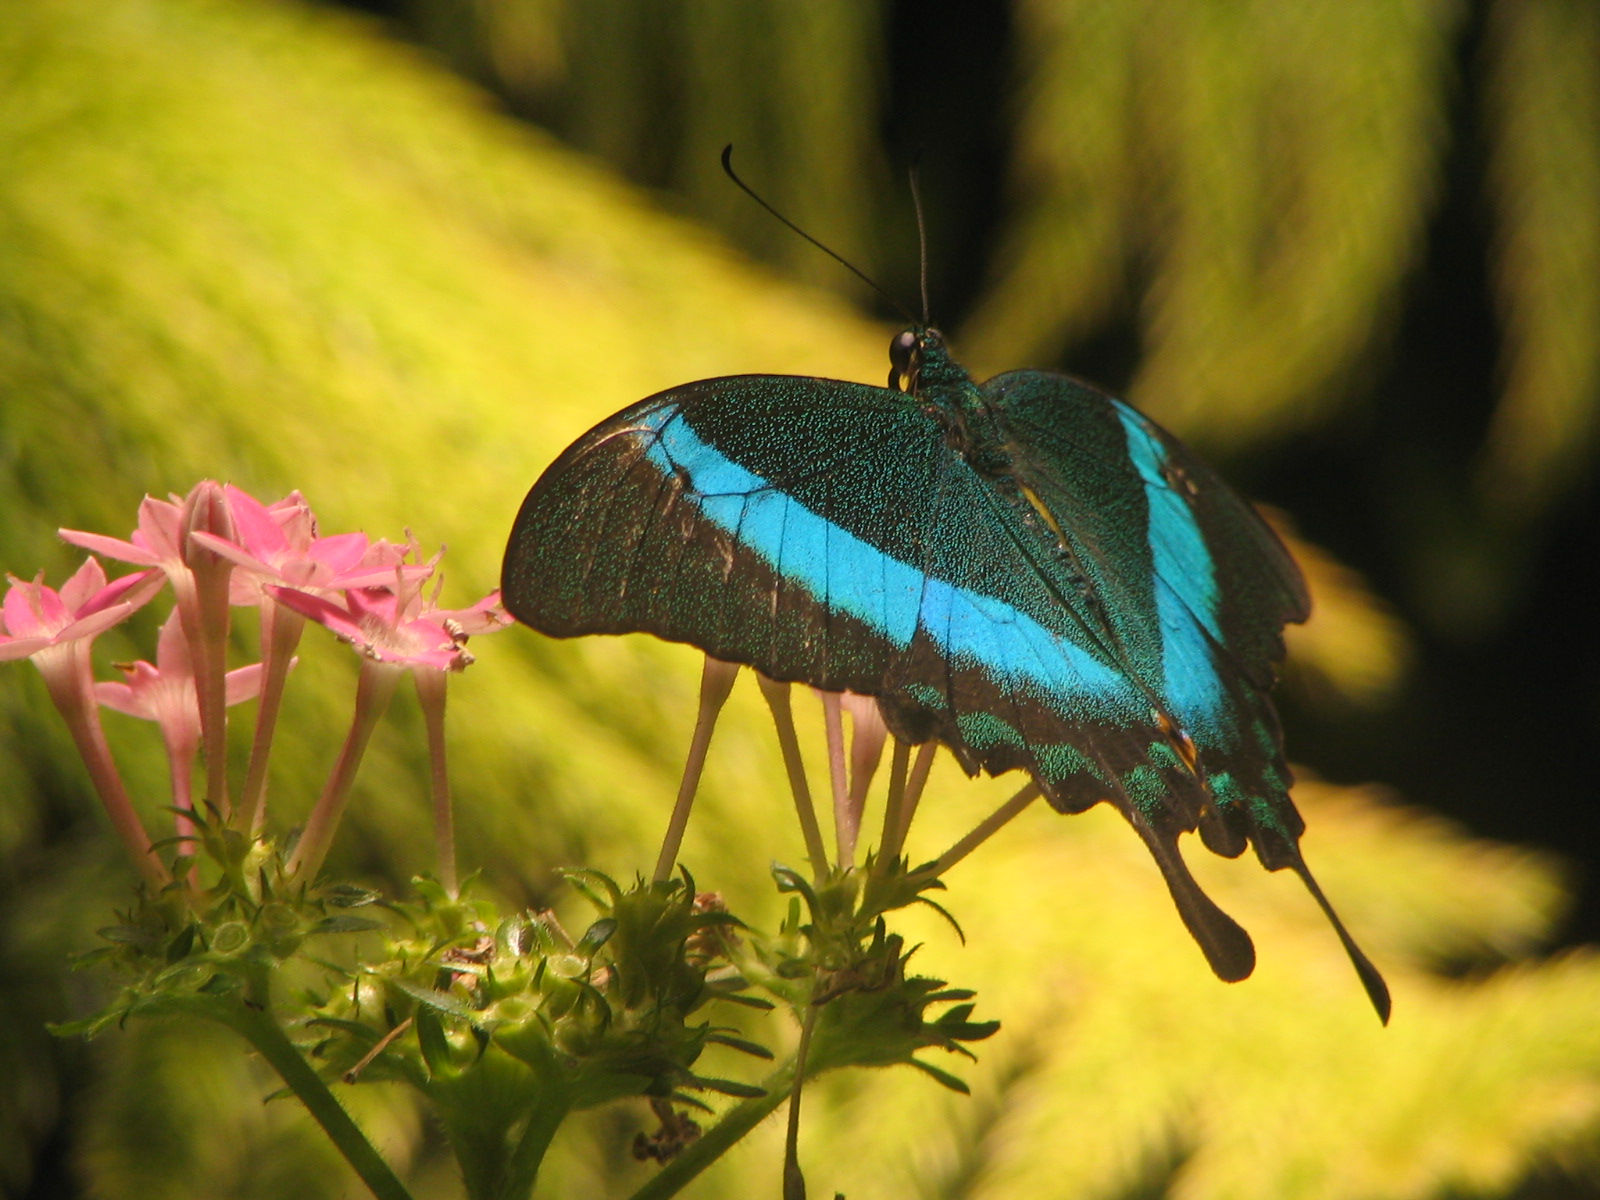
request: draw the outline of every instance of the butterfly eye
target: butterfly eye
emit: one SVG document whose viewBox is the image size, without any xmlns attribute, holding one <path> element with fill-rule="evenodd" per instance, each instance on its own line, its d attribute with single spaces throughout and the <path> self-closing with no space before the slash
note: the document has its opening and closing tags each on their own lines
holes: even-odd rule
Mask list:
<svg viewBox="0 0 1600 1200">
<path fill-rule="evenodd" d="M 921 347 L 919 339 L 915 331 L 909 329 L 900 333 L 891 343 L 890 352 L 891 363 L 900 374 L 910 373 L 915 358 L 919 355 Z"/>
<path fill-rule="evenodd" d="M 890 343 L 890 355 L 892 367 L 889 377 L 889 386 L 897 390 L 912 390 L 915 386 L 915 379 L 922 354 L 921 342 L 917 333 L 909 329 L 902 332 Z"/>
</svg>

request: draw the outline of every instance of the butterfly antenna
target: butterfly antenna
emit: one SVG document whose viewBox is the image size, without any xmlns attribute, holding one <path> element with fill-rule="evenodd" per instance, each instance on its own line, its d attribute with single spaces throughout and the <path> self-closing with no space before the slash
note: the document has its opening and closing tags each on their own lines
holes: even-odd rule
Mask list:
<svg viewBox="0 0 1600 1200">
<path fill-rule="evenodd" d="M 897 300 L 875 281 L 839 254 L 791 221 L 760 195 L 735 172 L 730 161 L 734 146 L 730 143 L 722 150 L 721 161 L 724 171 L 736 185 L 782 224 L 825 253 L 868 285 L 912 324 L 916 324 L 916 318 Z"/>
<path fill-rule="evenodd" d="M 925 327 L 931 323 L 929 298 L 927 238 L 924 211 L 920 195 L 917 164 L 913 163 L 908 173 L 909 185 L 913 202 L 917 225 L 919 244 L 919 274 L 923 321 Z"/>
</svg>

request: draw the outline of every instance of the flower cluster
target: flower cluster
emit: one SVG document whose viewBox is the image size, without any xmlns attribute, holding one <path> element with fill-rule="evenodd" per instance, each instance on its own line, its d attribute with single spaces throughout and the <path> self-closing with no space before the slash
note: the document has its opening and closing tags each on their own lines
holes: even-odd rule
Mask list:
<svg viewBox="0 0 1600 1200">
<path fill-rule="evenodd" d="M 198 826 L 223 826 L 261 836 L 266 825 L 268 762 L 286 681 L 307 618 L 327 627 L 363 655 L 355 717 L 343 749 L 284 870 L 289 877 L 313 880 L 328 849 L 368 739 L 403 674 L 412 673 L 428 721 L 441 882 L 453 893 L 456 887 L 451 810 L 443 756 L 444 676 L 471 663 L 467 638 L 508 624 L 495 593 L 466 609 L 441 609 L 439 555 L 425 560 L 414 538 L 400 545 L 354 533 L 320 536 L 314 514 L 299 491 L 269 505 L 230 485 L 204 480 L 183 497 L 145 498 L 129 539 L 62 529 L 63 539 L 92 553 L 58 592 L 38 577 L 26 582 L 11 576 L 0 615 L 0 660 L 29 658 L 39 667 L 53 702 L 64 716 L 113 825 L 142 875 L 156 889 L 197 886 L 193 871 Z M 101 705 L 157 723 L 169 760 L 177 836 L 152 840 L 126 790 L 100 724 Z M 161 629 L 154 661 L 122 665 L 123 681 L 95 681 L 89 652 L 94 638 L 147 604 L 169 584 L 175 600 Z M 231 788 L 225 759 L 227 708 L 258 698 L 254 741 L 242 788 Z M 260 660 L 231 670 L 226 662 L 232 611 L 241 606 L 260 609 Z M 139 568 L 110 582 L 96 554 Z M 192 784 L 197 760 L 203 760 L 204 796 L 196 798 Z M 176 858 L 165 865 L 157 853 L 162 845 L 176 845 Z"/>
<path fill-rule="evenodd" d="M 206 480 L 184 497 L 146 498 L 127 540 L 69 529 L 61 537 L 92 553 L 61 589 L 13 578 L 0 608 L 0 659 L 31 658 L 65 719 L 113 825 L 144 879 L 139 900 L 99 932 L 105 944 L 79 957 L 121 977 L 111 1003 L 55 1032 L 93 1034 L 136 1017 L 206 1019 L 235 1030 L 282 1076 L 377 1197 L 402 1200 L 410 1194 L 336 1099 L 329 1087 L 397 1079 L 413 1087 L 439 1118 L 473 1200 L 528 1195 L 554 1132 L 570 1112 L 631 1097 L 647 1101 L 660 1129 L 633 1137 L 633 1153 L 662 1167 L 637 1195 L 670 1196 L 792 1096 L 784 1178 L 798 1181 L 798 1099 L 804 1079 L 842 1067 L 908 1064 L 959 1090 L 962 1082 L 918 1056 L 930 1048 L 963 1054 L 996 1025 L 972 1020 L 971 992 L 907 970 L 911 953 L 884 918 L 938 890 L 940 873 L 1032 798 L 1029 789 L 938 859 L 913 869 L 902 851 L 933 752 L 894 741 L 882 838 L 856 867 L 864 803 L 890 736 L 871 697 L 823 693 L 836 849 L 830 860 L 800 760 L 786 685 L 758 679 L 778 727 L 812 877 L 776 865 L 777 886 L 794 900 L 781 930 L 770 937 L 728 914 L 718 893 L 700 891 L 676 857 L 712 729 L 739 668 L 708 658 L 690 757 L 653 875 L 625 888 L 593 870 L 565 874 L 600 914 L 574 939 L 552 911 L 509 914 L 458 881 L 444 739 L 445 681 L 471 662 L 467 638 L 508 624 L 495 593 L 464 609 L 440 608 L 439 555 L 353 533 L 324 536 L 298 491 L 268 505 L 237 489 Z M 438 855 L 437 877 L 413 880 L 413 900 L 386 900 L 368 887 L 320 877 L 373 729 L 405 675 L 413 678 L 426 724 Z M 307 620 L 323 625 L 359 653 L 352 725 L 299 834 L 269 829 L 268 767 L 279 714 Z M 155 723 L 168 756 L 175 829 L 154 837 L 129 794 L 100 723 L 102 706 Z M 699 1074 L 701 1052 L 714 1044 L 765 1060 L 772 1052 L 707 1017 L 710 1004 L 770 1010 L 777 1001 L 800 1025 L 798 1050 L 758 1083 Z M 171 588 L 172 609 L 160 625 L 152 660 L 118 665 L 119 679 L 96 679 L 90 653 L 95 638 Z M 242 780 L 230 779 L 225 751 L 229 708 L 255 700 L 254 738 Z M 260 652 L 253 662 L 230 663 L 230 625 L 241 608 L 256 608 Z M 707 1129 L 690 1112 L 708 1113 L 705 1092 L 731 1097 L 731 1106 Z M 133 567 L 110 581 L 102 557 Z"/>
</svg>

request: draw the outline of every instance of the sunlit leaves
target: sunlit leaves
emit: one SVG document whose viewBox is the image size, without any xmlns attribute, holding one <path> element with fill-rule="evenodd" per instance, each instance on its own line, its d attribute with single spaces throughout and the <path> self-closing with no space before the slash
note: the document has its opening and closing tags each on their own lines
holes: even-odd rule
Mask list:
<svg viewBox="0 0 1600 1200">
<path fill-rule="evenodd" d="M 761 212 L 728 183 L 720 169 L 718 154 L 729 141 L 738 147 L 740 168 L 784 214 L 869 270 L 881 251 L 872 235 L 888 176 L 876 138 L 887 5 L 880 0 L 810 0 L 797 4 L 680 4 L 633 0 L 408 0 L 404 7 L 424 36 L 462 67 L 499 88 L 518 108 L 641 184 L 669 187 L 698 214 L 735 233 L 745 245 L 807 277 L 851 287 L 828 261 Z"/>
<path fill-rule="evenodd" d="M 1147 356 L 1132 392 L 1139 404 L 1201 442 L 1246 443 L 1312 424 L 1324 417 L 1362 355 L 1379 345 L 1430 210 L 1442 147 L 1447 66 L 1461 6 L 1453 0 L 1368 0 L 1346 4 L 1205 3 L 1159 0 L 1119 5 L 1022 0 L 1016 9 L 1028 55 L 1016 176 L 1016 213 L 992 287 L 970 330 L 977 352 L 992 366 L 1051 359 L 1113 312 L 1119 284 L 1135 278 Z"/>
<path fill-rule="evenodd" d="M 830 1147 L 828 1170 L 810 1169 L 811 1183 L 855 1195 L 967 1196 L 985 1200 L 1167 1194 L 1197 1200 L 1256 1195 L 1295 1200 L 1361 1196 L 1418 1197 L 1505 1190 L 1524 1178 L 1530 1163 L 1579 1149 L 1600 1121 L 1600 1029 L 1587 1016 L 1600 989 L 1600 961 L 1587 952 L 1487 973 L 1503 954 L 1528 955 L 1559 915 L 1562 887 L 1549 861 L 1469 838 L 1447 823 L 1398 808 L 1380 795 L 1311 782 L 1295 790 L 1310 827 L 1305 846 L 1329 892 L 1391 980 L 1396 1012 L 1388 1029 L 1373 1020 L 1336 942 L 1288 875 L 1263 875 L 1255 865 L 1189 856 L 1221 903 L 1255 934 L 1262 958 L 1252 979 L 1232 987 L 1218 984 L 1170 916 L 1170 903 L 1116 816 L 1102 807 L 1066 824 L 1048 812 L 1029 813 L 951 877 L 948 902 L 967 918 L 966 947 L 926 918 L 926 961 L 938 971 L 960 962 L 970 978 L 1007 979 L 1002 1030 L 963 1072 L 975 1095 L 956 1099 L 911 1077 L 834 1088 L 831 1106 L 811 1109 L 811 1145 Z M 755 1164 L 724 1195 L 756 1188 Z M 959 802 L 945 778 L 937 798 Z"/>
<path fill-rule="evenodd" d="M 1506 333 L 1505 394 L 1493 426 L 1483 480 L 1489 498 L 1526 510 L 1588 472 L 1600 423 L 1600 7 L 1586 0 L 1498 0 L 1488 24 L 1489 87 L 1484 108 L 1492 145 L 1490 184 L 1498 220 L 1495 275 Z"/>
<path fill-rule="evenodd" d="M 1312 598 L 1312 615 L 1306 623 L 1285 628 L 1291 676 L 1317 700 L 1376 706 L 1393 696 L 1413 658 L 1411 636 L 1393 610 L 1365 584 L 1358 574 L 1315 545 L 1296 537 L 1285 528 L 1286 518 L 1273 514 L 1274 523 L 1301 569 Z"/>
</svg>

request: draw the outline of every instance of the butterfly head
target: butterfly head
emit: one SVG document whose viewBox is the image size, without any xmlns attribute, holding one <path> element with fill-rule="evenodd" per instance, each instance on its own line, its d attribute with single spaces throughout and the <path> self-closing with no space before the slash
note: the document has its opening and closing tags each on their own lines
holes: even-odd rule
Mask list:
<svg viewBox="0 0 1600 1200">
<path fill-rule="evenodd" d="M 901 331 L 891 342 L 890 349 L 891 368 L 887 385 L 890 389 L 917 395 L 925 378 L 933 379 L 942 375 L 951 365 L 942 334 L 936 329 L 914 326 Z"/>
</svg>

